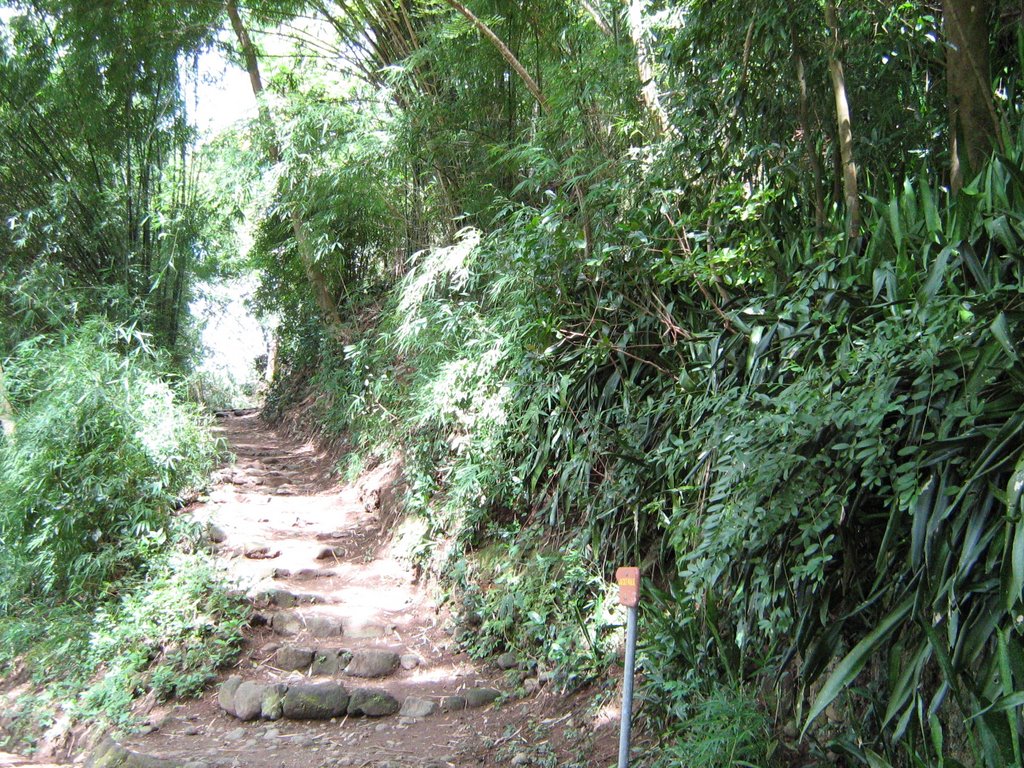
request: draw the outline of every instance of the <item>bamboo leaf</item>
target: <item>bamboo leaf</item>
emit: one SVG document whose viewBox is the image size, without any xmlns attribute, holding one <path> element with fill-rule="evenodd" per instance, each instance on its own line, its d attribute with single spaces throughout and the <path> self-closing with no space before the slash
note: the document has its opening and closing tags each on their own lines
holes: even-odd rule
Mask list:
<svg viewBox="0 0 1024 768">
<path fill-rule="evenodd" d="M 845 656 L 825 683 L 812 704 L 801 734 L 802 738 L 812 723 L 839 694 L 846 687 L 855 679 L 871 655 L 894 628 L 907 616 L 914 604 L 913 596 L 907 598 L 893 611 L 886 617 Z"/>
<path fill-rule="evenodd" d="M 1015 345 L 1011 338 L 1010 333 L 1005 314 L 1004 312 L 1000 312 L 991 325 L 990 329 L 993 335 L 1010 358 L 1016 362 L 1020 361 Z"/>
</svg>

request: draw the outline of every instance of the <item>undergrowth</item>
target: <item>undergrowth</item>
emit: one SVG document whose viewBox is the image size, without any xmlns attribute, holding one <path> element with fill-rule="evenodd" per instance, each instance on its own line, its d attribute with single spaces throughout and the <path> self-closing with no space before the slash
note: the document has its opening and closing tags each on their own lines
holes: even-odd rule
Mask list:
<svg viewBox="0 0 1024 768">
<path fill-rule="evenodd" d="M 146 572 L 123 580 L 88 602 L 68 601 L 52 607 L 26 601 L 19 611 L 0 617 L 0 667 L 8 676 L 20 670 L 30 679 L 35 694 L 19 699 L 7 730 L 29 742 L 61 712 L 75 721 L 104 721 L 123 728 L 134 722 L 136 702 L 148 695 L 157 701 L 198 695 L 220 670 L 238 656 L 247 615 L 243 602 L 227 593 L 222 577 L 204 555 L 164 554 L 151 561 Z"/>
<path fill-rule="evenodd" d="M 21 343 L 5 366 L 6 391 L 16 415 L 17 431 L 0 449 L 0 595 L 0 612 L 8 612 L 21 597 L 80 597 L 97 593 L 109 582 L 130 573 L 167 546 L 171 512 L 182 503 L 186 495 L 203 484 L 216 456 L 216 446 L 198 411 L 178 397 L 161 372 L 161 361 L 142 333 L 94 317 L 75 329 L 31 338 Z"/>
<path fill-rule="evenodd" d="M 3 365 L 3 383 L 16 428 L 0 445 L 0 666 L 8 676 L 27 676 L 33 693 L 19 698 L 3 729 L 28 742 L 56 720 L 130 722 L 136 700 L 147 695 L 157 699 L 198 694 L 219 668 L 237 655 L 245 613 L 206 558 L 196 552 L 197 531 L 175 512 L 205 483 L 219 449 L 198 409 L 185 401 L 169 363 L 134 326 L 93 317 L 77 324 L 57 327 L 21 342 Z"/>
</svg>

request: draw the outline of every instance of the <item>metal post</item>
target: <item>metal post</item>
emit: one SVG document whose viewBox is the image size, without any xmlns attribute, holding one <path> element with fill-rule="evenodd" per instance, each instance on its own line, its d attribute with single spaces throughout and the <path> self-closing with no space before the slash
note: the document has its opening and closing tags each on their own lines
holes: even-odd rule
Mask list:
<svg viewBox="0 0 1024 768">
<path fill-rule="evenodd" d="M 635 657 L 637 637 L 637 620 L 640 586 L 640 572 L 638 567 L 619 567 L 616 572 L 616 580 L 619 586 L 619 603 L 627 608 L 627 625 L 623 693 L 618 768 L 628 768 L 630 744 Z"/>
<path fill-rule="evenodd" d="M 637 620 L 638 608 L 633 605 L 627 607 L 627 624 L 623 695 L 621 711 L 621 725 L 619 747 L 618 768 L 628 768 L 629 760 L 634 673 L 637 636 Z"/>
</svg>

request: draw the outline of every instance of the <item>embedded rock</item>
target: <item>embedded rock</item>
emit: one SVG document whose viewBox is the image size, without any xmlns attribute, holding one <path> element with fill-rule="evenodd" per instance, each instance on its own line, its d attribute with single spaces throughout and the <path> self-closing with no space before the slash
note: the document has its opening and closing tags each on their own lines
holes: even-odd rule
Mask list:
<svg viewBox="0 0 1024 768">
<path fill-rule="evenodd" d="M 349 702 L 349 696 L 346 690 L 341 684 L 334 682 L 318 682 L 320 683 L 304 684 L 290 686 L 284 696 L 283 705 L 283 716 L 292 719 L 310 719 L 314 720 L 329 719 L 346 713 Z"/>
<path fill-rule="evenodd" d="M 301 617 L 293 613 L 287 613 L 284 612 L 275 614 L 272 618 L 271 625 L 275 633 L 286 636 L 293 636 L 298 634 L 302 631 L 303 623 Z"/>
<path fill-rule="evenodd" d="M 262 713 L 262 698 L 267 685 L 253 681 L 246 681 L 241 683 L 234 695 L 234 715 L 244 721 L 254 720 L 260 717 Z"/>
<path fill-rule="evenodd" d="M 351 623 L 345 630 L 344 634 L 348 637 L 355 639 L 374 639 L 383 637 L 388 633 L 388 628 L 381 624 L 369 623 Z"/>
<path fill-rule="evenodd" d="M 363 715 L 369 717 L 380 717 L 394 714 L 399 711 L 400 706 L 397 700 L 387 692 L 375 689 L 361 688 L 353 691 L 350 698 L 347 713 L 351 715 Z"/>
<path fill-rule="evenodd" d="M 305 626 L 313 636 L 319 638 L 334 637 L 342 634 L 343 629 L 341 620 L 336 617 L 326 616 L 310 616 L 305 619 Z"/>
<path fill-rule="evenodd" d="M 347 652 L 335 650 L 318 650 L 313 656 L 311 670 L 311 675 L 316 676 L 332 676 L 338 674 L 345 665 L 344 657 Z"/>
<path fill-rule="evenodd" d="M 278 650 L 275 658 L 277 667 L 284 671 L 289 671 L 304 670 L 310 667 L 313 661 L 314 655 L 314 650 L 310 648 L 291 646 L 285 646 Z"/>
<path fill-rule="evenodd" d="M 432 700 L 411 696 L 406 698 L 401 708 L 400 713 L 401 717 L 416 718 L 420 718 L 432 715 L 437 709 L 437 704 Z"/>
<path fill-rule="evenodd" d="M 440 707 L 443 712 L 449 712 L 465 710 L 468 706 L 468 702 L 464 696 L 456 695 L 446 697 L 442 698 Z"/>
<path fill-rule="evenodd" d="M 399 666 L 400 660 L 399 655 L 395 652 L 383 649 L 364 649 L 354 652 L 351 660 L 345 669 L 345 674 L 356 677 L 371 678 L 384 677 L 391 674 Z"/>
<path fill-rule="evenodd" d="M 495 701 L 501 695 L 498 690 L 491 688 L 474 688 L 465 691 L 465 697 L 468 707 L 479 707 L 487 705 Z"/>
<path fill-rule="evenodd" d="M 345 557 L 346 552 L 344 547 L 329 547 L 322 547 L 317 554 L 315 560 L 331 560 Z"/>
<path fill-rule="evenodd" d="M 514 668 L 519 664 L 515 653 L 511 652 L 507 652 L 502 654 L 496 659 L 496 663 L 499 668 L 503 670 L 508 670 Z"/>
<path fill-rule="evenodd" d="M 289 686 L 282 684 L 273 684 L 265 687 L 261 700 L 261 718 L 268 720 L 279 720 L 283 715 L 283 702 Z"/>
<path fill-rule="evenodd" d="M 220 707 L 226 712 L 232 715 L 236 714 L 234 702 L 235 695 L 242 682 L 242 678 L 237 675 L 232 675 L 227 680 L 222 683 L 218 692 L 218 702 Z"/>
</svg>

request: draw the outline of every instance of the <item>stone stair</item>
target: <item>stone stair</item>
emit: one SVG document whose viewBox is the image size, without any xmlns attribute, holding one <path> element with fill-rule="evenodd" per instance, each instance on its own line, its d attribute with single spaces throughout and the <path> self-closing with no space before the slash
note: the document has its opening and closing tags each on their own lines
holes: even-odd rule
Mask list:
<svg viewBox="0 0 1024 768">
<path fill-rule="evenodd" d="M 268 444 L 266 428 L 235 429 L 233 425 L 256 420 L 249 414 L 221 417 L 238 461 L 219 472 L 219 483 L 195 514 L 206 527 L 211 550 L 237 580 L 239 592 L 253 606 L 244 656 L 203 700 L 175 705 L 144 730 L 121 743 L 106 740 L 87 763 L 94 768 L 242 768 L 312 768 L 316 766 L 457 766 L 453 756 L 420 747 L 425 739 L 444 742 L 444 733 L 476 734 L 490 706 L 503 698 L 494 675 L 453 654 L 437 625 L 436 609 L 408 571 L 383 554 L 378 488 L 364 495 L 354 486 L 337 487 L 332 479 L 333 463 L 308 446 L 285 440 Z M 375 760 L 386 753 L 401 759 Z"/>
<path fill-rule="evenodd" d="M 424 718 L 439 712 L 452 712 L 492 704 L 501 694 L 492 685 L 440 685 L 427 674 L 426 681 L 417 679 L 427 664 L 421 655 L 401 646 L 396 626 L 384 620 L 351 615 L 338 605 L 337 594 L 316 591 L 295 592 L 279 587 L 257 586 L 246 595 L 254 607 L 254 625 L 268 628 L 273 637 L 249 657 L 253 665 L 249 677 L 233 674 L 219 686 L 218 703 L 223 711 L 243 721 L 288 719 L 297 720 L 328 720 L 340 717 L 383 717 L 396 715 L 406 720 Z"/>
</svg>

